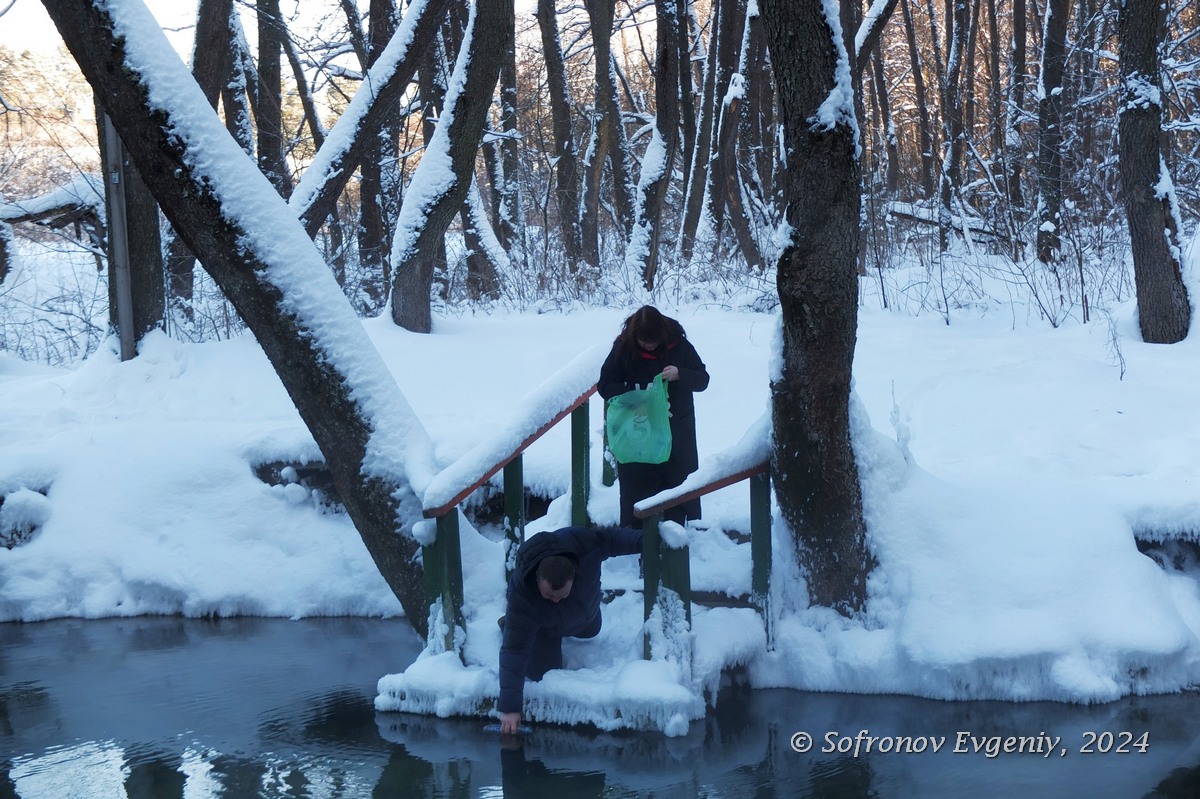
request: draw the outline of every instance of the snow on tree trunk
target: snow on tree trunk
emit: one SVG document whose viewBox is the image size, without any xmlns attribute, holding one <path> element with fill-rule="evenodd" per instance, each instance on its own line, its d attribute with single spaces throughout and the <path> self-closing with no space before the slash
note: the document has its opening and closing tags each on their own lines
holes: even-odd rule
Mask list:
<svg viewBox="0 0 1200 799">
<path fill-rule="evenodd" d="M 1120 69 L 1123 91 L 1119 113 L 1120 171 L 1132 246 L 1140 330 L 1146 343 L 1176 343 L 1188 335 L 1191 311 L 1188 295 L 1181 276 L 1180 224 L 1174 185 L 1164 158 L 1160 73 L 1158 49 L 1163 39 L 1165 7 L 1154 0 L 1126 0 L 1119 13 Z"/>
<path fill-rule="evenodd" d="M 513 0 L 478 0 L 471 8 L 471 16 L 436 129 L 416 169 L 399 214 L 391 258 L 394 270 L 392 317 L 395 324 L 415 332 L 431 332 L 432 325 L 430 292 L 433 278 L 433 265 L 453 216 L 460 210 L 470 188 L 477 153 L 498 79 L 510 27 L 499 20 L 514 13 Z"/>
<path fill-rule="evenodd" d="M 768 37 L 780 101 L 786 159 L 785 179 L 786 225 L 776 270 L 781 307 L 780 357 L 772 381 L 773 422 L 772 475 L 783 518 L 791 530 L 812 603 L 851 613 L 864 607 L 867 575 L 874 562 L 866 547 L 861 491 L 850 437 L 849 414 L 851 367 L 856 338 L 860 192 L 857 134 L 849 66 L 834 2 L 817 0 L 761 0 L 761 10 Z"/>
<path fill-rule="evenodd" d="M 643 284 L 648 292 L 653 290 L 658 267 L 659 242 L 667 192 L 677 148 L 679 119 L 676 42 L 679 24 L 674 3 L 666 0 L 656 0 L 657 29 L 656 48 L 656 113 L 653 135 L 643 158 L 641 179 L 636 196 L 635 220 L 626 254 L 626 265 L 630 273 L 640 269 Z"/>
<path fill-rule="evenodd" d="M 367 548 L 415 628 L 423 635 L 426 620 L 425 593 L 416 540 L 404 529 L 407 522 L 422 517 L 419 496 L 434 474 L 431 442 L 297 218 L 225 128 L 140 0 L 44 0 L 44 5 L 124 141 L 132 159 L 169 220 L 253 332 L 323 454 L 347 510 Z"/>
</svg>

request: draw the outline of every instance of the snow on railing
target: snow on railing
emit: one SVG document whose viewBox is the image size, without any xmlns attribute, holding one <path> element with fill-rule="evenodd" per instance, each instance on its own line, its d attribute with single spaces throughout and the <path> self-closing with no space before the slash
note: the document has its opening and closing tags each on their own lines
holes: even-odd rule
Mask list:
<svg viewBox="0 0 1200 799">
<path fill-rule="evenodd" d="M 697 471 L 692 473 L 679 485 L 637 502 L 634 506 L 636 517 L 646 518 L 695 498 L 736 483 L 767 470 L 770 450 L 771 426 L 770 412 L 766 412 L 752 425 L 736 445 L 706 458 Z"/>
<path fill-rule="evenodd" d="M 505 424 L 496 429 L 463 455 L 432 478 L 423 495 L 424 516 L 432 518 L 446 514 L 556 424 L 588 400 L 596 389 L 596 377 L 608 349 L 607 345 L 596 345 L 577 356 L 563 368 L 536 388 L 517 404 L 517 413 Z"/>
</svg>

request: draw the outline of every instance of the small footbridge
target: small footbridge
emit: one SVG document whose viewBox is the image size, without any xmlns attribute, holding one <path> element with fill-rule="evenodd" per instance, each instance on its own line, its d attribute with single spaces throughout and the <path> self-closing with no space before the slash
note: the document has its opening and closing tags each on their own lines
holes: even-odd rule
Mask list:
<svg viewBox="0 0 1200 799">
<path fill-rule="evenodd" d="M 689 721 L 701 717 L 723 674 L 773 644 L 771 601 L 771 494 L 768 464 L 768 432 L 765 417 L 733 448 L 710 457 L 683 484 L 638 503 L 634 513 L 642 520 L 644 536 L 640 584 L 610 592 L 604 626 L 635 642 L 610 662 L 574 670 L 568 656 L 568 668 L 526 688 L 526 720 L 591 724 L 601 729 L 660 729 L 671 735 L 683 734 Z M 494 619 L 470 619 L 470 607 L 502 608 L 503 592 L 527 528 L 523 452 L 558 424 L 570 424 L 569 524 L 588 525 L 592 431 L 590 404 L 606 347 L 588 350 L 525 398 L 509 424 L 490 430 L 477 444 L 432 479 L 423 493 L 425 519 L 413 528 L 421 547 L 428 599 L 429 631 L 425 652 L 405 672 L 380 679 L 376 709 L 448 716 L 492 715 L 498 690 L 497 660 L 500 637 Z M 487 574 L 479 587 L 464 579 L 463 503 L 499 475 L 503 500 L 503 542 L 490 566 L 468 558 L 469 574 Z M 723 545 L 749 549 L 749 591 L 713 587 L 693 592 L 689 536 L 726 536 Z M 744 482 L 749 486 L 749 531 L 686 528 L 662 518 L 671 507 Z M 601 484 L 609 488 L 616 483 L 612 455 L 603 450 Z M 697 606 L 711 623 L 710 635 L 697 629 L 692 606 Z M 642 596 L 641 609 L 632 608 L 638 592 Z M 473 597 L 473 590 L 501 596 Z M 729 641 L 729 629 L 736 629 L 738 641 Z M 630 623 L 638 609 L 641 625 Z"/>
</svg>

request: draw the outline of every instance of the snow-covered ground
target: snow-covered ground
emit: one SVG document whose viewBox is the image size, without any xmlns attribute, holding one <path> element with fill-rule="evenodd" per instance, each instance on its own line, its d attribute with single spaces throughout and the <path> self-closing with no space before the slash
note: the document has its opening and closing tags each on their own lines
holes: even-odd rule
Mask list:
<svg viewBox="0 0 1200 799">
<path fill-rule="evenodd" d="M 1196 336 L 1173 347 L 1141 344 L 1132 304 L 1113 309 L 1113 320 L 1051 327 L 1005 308 L 913 317 L 863 304 L 855 366 L 855 433 L 871 544 L 878 559 L 865 618 L 852 621 L 806 604 L 780 521 L 775 522 L 776 647 L 768 652 L 762 622 L 751 609 L 695 607 L 690 659 L 642 660 L 642 602 L 634 557 L 609 561 L 604 586 L 627 591 L 607 606 L 601 637 L 566 645 L 568 667 L 526 690 L 530 717 L 683 732 L 726 666 L 743 663 L 752 684 L 825 691 L 904 693 L 951 699 L 1102 701 L 1133 693 L 1168 692 L 1200 684 L 1200 571 L 1165 569 L 1139 551 L 1136 540 L 1197 539 L 1200 523 L 1196 476 L 1200 469 L 1200 346 Z M 0 355 L 0 531 L 37 527 L 31 541 L 0 551 L 0 621 L 147 614 L 305 616 L 398 614 L 400 610 L 348 520 L 299 483 L 270 486 L 253 473 L 260 463 L 312 461 L 319 454 L 264 356 L 252 338 L 188 345 L 154 334 L 133 361 L 121 364 L 108 346 L 78 366 L 51 369 Z M 411 334 L 377 318 L 363 325 L 433 442 L 436 460 L 445 467 L 526 419 L 532 392 L 578 374 L 580 353 L 610 343 L 628 309 L 579 309 L 436 318 L 432 335 Z M 766 410 L 777 320 L 771 313 L 688 305 L 663 308 L 680 319 L 712 375 L 711 388 L 696 398 L 701 462 L 738 447 Z M 468 629 L 464 666 L 452 655 L 430 655 L 381 677 L 379 707 L 411 706 L 442 715 L 478 710 L 496 690 L 497 618 L 503 611 L 503 552 L 492 530 L 479 531 L 463 529 Z M 704 523 L 688 530 L 694 589 L 746 593 L 750 579 L 748 546 L 734 544 L 724 532 L 749 530 L 749 494 L 743 483 L 706 498 Z M 541 494 L 558 498 L 569 489 L 569 425 L 564 422 L 538 441 L 524 456 L 525 482 Z M 592 519 L 615 522 L 617 491 L 600 484 L 600 400 L 592 398 Z M 562 499 L 528 529 L 531 534 L 569 523 Z"/>
</svg>

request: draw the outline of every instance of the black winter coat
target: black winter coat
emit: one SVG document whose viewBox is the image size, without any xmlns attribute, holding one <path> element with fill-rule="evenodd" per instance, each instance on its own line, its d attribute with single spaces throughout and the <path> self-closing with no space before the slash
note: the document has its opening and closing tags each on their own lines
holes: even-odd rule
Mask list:
<svg viewBox="0 0 1200 799">
<path fill-rule="evenodd" d="M 705 366 L 694 347 L 684 336 L 675 341 L 662 345 L 653 353 L 644 352 L 638 346 L 624 347 L 617 341 L 601 368 L 597 384 L 598 392 L 605 400 L 636 388 L 644 388 L 669 364 L 679 369 L 679 379 L 666 383 L 670 409 L 670 428 L 672 436 L 672 448 L 668 460 L 662 464 L 622 464 L 617 467 L 621 478 L 621 524 L 632 524 L 632 504 L 667 488 L 676 486 L 698 468 L 698 452 L 693 394 L 708 388 L 710 378 Z M 679 510 L 691 518 L 700 518 L 700 504 L 698 498 Z"/>
<path fill-rule="evenodd" d="M 526 666 L 538 630 L 555 637 L 571 636 L 588 628 L 600 613 L 601 595 L 601 564 L 607 558 L 619 555 L 640 554 L 642 550 L 642 532 L 636 529 L 570 527 L 537 534 L 524 542 L 518 551 L 515 568 L 507 589 L 507 605 L 499 663 L 500 694 L 497 708 L 502 713 L 522 711 Z M 575 562 L 575 574 L 570 595 L 556 603 L 543 598 L 537 586 L 536 569 L 538 563 L 548 555 L 563 555 Z"/>
<path fill-rule="evenodd" d="M 631 354 L 616 343 L 601 368 L 597 384 L 598 392 L 605 400 L 636 388 L 646 388 L 667 365 L 675 365 L 679 371 L 678 379 L 666 383 L 671 415 L 672 449 L 671 461 L 677 461 L 682 473 L 680 480 L 698 467 L 693 393 L 703 391 L 708 387 L 710 378 L 705 366 L 692 344 L 685 338 L 663 345 L 655 353 L 646 353 L 635 347 Z"/>
</svg>

